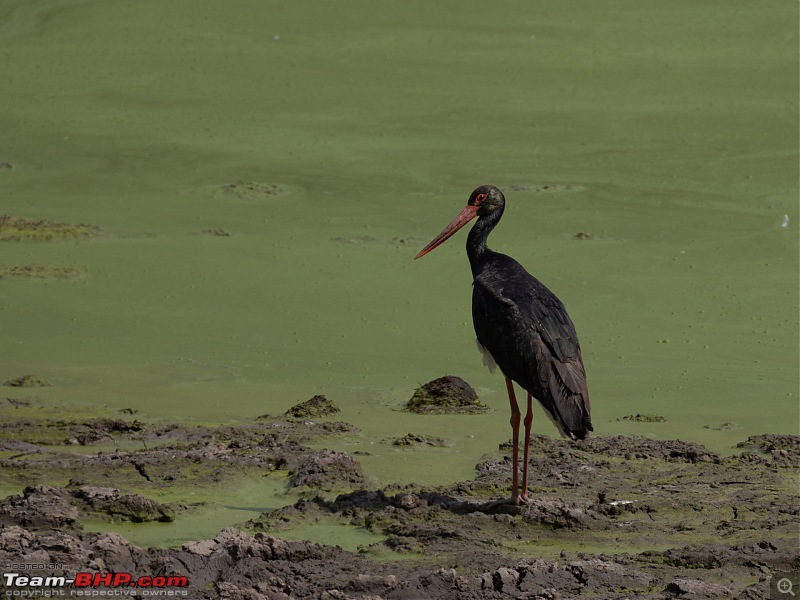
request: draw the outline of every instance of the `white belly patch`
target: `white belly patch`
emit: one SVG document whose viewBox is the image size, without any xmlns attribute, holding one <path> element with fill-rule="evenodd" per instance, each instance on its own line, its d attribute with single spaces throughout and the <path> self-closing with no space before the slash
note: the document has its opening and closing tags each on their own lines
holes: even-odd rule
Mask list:
<svg viewBox="0 0 800 600">
<path fill-rule="evenodd" d="M 497 368 L 497 365 L 492 355 L 476 338 L 475 341 L 478 351 L 481 353 L 482 357 L 483 364 L 489 369 L 490 373 L 494 373 Z"/>
</svg>

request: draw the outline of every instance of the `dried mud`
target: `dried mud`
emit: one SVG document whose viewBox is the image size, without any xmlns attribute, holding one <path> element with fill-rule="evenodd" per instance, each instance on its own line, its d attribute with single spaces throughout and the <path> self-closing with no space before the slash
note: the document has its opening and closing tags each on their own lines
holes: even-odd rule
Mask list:
<svg viewBox="0 0 800 600">
<path fill-rule="evenodd" d="M 75 570 L 129 572 L 135 575 L 174 575 L 188 578 L 187 598 L 281 599 L 292 598 L 336 599 L 621 598 L 766 598 L 773 575 L 800 570 L 797 539 L 800 516 L 795 485 L 800 456 L 799 436 L 761 435 L 742 442 L 740 455 L 722 457 L 693 442 L 602 435 L 578 444 L 535 435 L 531 450 L 531 502 L 518 507 L 503 502 L 510 485 L 509 444 L 479 462 L 474 479 L 443 487 L 373 486 L 354 456 L 339 451 L 311 449 L 310 445 L 360 433 L 346 422 L 302 420 L 285 415 L 236 426 L 210 427 L 158 426 L 118 418 L 60 421 L 32 418 L 4 419 L 0 445 L 0 483 L 25 490 L 0 501 L 0 561 L 33 565 L 62 565 L 62 570 L 42 570 L 40 575 L 73 575 Z M 174 521 L 195 508 L 180 502 L 164 505 L 150 498 L 157 491 L 228 485 L 244 477 L 282 476 L 302 500 L 262 514 L 239 528 L 226 528 L 213 539 L 186 542 L 181 548 L 139 548 L 115 533 L 89 533 L 81 525 L 88 518 L 120 522 Z M 294 528 L 328 522 L 371 532 L 376 540 L 355 552 L 307 541 L 289 541 L 281 535 Z M 77 448 L 95 440 L 117 446 L 88 455 Z M 311 404 L 331 410 L 319 400 Z"/>
</svg>

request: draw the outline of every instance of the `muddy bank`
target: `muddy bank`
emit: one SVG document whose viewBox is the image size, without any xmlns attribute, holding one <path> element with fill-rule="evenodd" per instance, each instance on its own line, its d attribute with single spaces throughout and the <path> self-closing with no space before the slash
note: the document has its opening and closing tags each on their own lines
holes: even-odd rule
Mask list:
<svg viewBox="0 0 800 600">
<path fill-rule="evenodd" d="M 517 507 L 499 501 L 507 496 L 511 478 L 507 444 L 477 464 L 474 479 L 443 487 L 374 487 L 354 456 L 334 450 L 315 450 L 310 445 L 337 436 L 358 435 L 358 429 L 346 422 L 305 420 L 283 415 L 240 426 L 209 427 L 157 426 L 118 418 L 66 421 L 27 418 L 3 424 L 0 469 L 3 485 L 19 484 L 24 491 L 0 501 L 0 561 L 61 567 L 28 574 L 73 576 L 78 570 L 128 572 L 134 576 L 185 575 L 190 598 L 440 599 L 517 598 L 768 598 L 771 576 L 800 569 L 797 540 L 800 515 L 793 481 L 800 463 L 800 437 L 764 435 L 743 440 L 741 454 L 724 458 L 695 443 L 603 435 L 578 444 L 535 435 L 531 451 L 531 503 Z M 212 539 L 186 542 L 179 548 L 139 548 L 115 533 L 88 533 L 81 524 L 86 517 L 116 522 L 174 521 L 194 508 L 185 503 L 161 504 L 149 497 L 158 490 L 232 484 L 240 477 L 284 476 L 287 486 L 304 495 L 300 501 L 264 513 L 239 528 L 227 528 Z M 371 532 L 376 540 L 352 552 L 337 547 L 283 538 L 293 529 L 331 522 Z M 115 441 L 116 449 L 89 453 L 79 451 L 94 440 Z"/>
</svg>

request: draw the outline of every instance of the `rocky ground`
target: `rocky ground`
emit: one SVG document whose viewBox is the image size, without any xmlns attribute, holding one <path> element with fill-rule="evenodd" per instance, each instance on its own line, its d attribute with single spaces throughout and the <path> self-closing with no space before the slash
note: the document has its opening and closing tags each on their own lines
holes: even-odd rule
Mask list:
<svg viewBox="0 0 800 600">
<path fill-rule="evenodd" d="M 252 599 L 412 599 L 723 598 L 768 598 L 774 575 L 800 571 L 797 470 L 800 465 L 800 436 L 762 435 L 743 440 L 740 454 L 723 458 L 695 443 L 602 435 L 578 444 L 536 435 L 531 448 L 531 503 L 518 507 L 496 501 L 508 495 L 510 487 L 509 447 L 477 464 L 475 479 L 444 487 L 374 487 L 353 455 L 331 450 L 311 450 L 309 443 L 331 436 L 357 435 L 358 429 L 349 423 L 318 420 L 337 411 L 321 396 L 277 417 L 266 415 L 247 425 L 217 427 L 153 426 L 127 417 L 69 421 L 5 416 L 0 426 L 0 484 L 17 486 L 25 492 L 0 500 L 0 564 L 22 566 L 28 576 L 74 575 L 74 569 L 51 569 L 49 565 L 72 565 L 86 571 L 131 573 L 135 576 L 185 576 L 189 587 L 169 589 L 181 597 Z M 282 476 L 304 499 L 257 517 L 242 529 L 225 529 L 213 539 L 187 543 L 181 549 L 139 548 L 115 533 L 87 533 L 80 524 L 85 517 L 138 522 L 175 520 L 192 507 L 181 503 L 161 504 L 148 496 L 157 490 L 219 485 L 241 476 Z M 354 552 L 309 542 L 284 540 L 281 531 L 330 519 L 374 532 L 382 540 Z M 86 453 L 86 445 L 118 443 L 117 451 Z M 409 435 L 387 443 L 432 443 L 423 436 Z"/>
</svg>

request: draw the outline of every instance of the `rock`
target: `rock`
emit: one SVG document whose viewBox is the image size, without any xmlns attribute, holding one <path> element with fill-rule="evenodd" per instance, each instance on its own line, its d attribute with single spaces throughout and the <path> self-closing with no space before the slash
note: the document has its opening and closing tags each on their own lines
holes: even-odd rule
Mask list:
<svg viewBox="0 0 800 600">
<path fill-rule="evenodd" d="M 454 376 L 444 376 L 429 382 L 418 388 L 407 404 L 406 409 L 412 412 L 423 413 L 442 413 L 453 412 L 458 413 L 462 412 L 471 413 L 485 411 L 489 409 L 477 400 L 478 396 L 474 389 L 461 378 Z"/>
</svg>

